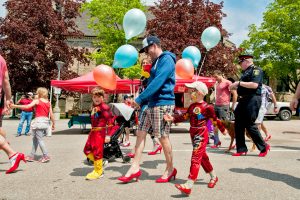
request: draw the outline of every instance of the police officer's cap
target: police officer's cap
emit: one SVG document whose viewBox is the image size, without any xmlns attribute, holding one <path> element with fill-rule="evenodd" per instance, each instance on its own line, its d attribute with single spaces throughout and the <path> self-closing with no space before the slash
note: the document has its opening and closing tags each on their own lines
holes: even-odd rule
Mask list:
<svg viewBox="0 0 300 200">
<path fill-rule="evenodd" d="M 249 58 L 253 59 L 253 56 L 251 55 L 239 55 L 238 58 L 239 60 L 238 61 L 239 63 L 247 59 L 251 59 Z"/>
</svg>

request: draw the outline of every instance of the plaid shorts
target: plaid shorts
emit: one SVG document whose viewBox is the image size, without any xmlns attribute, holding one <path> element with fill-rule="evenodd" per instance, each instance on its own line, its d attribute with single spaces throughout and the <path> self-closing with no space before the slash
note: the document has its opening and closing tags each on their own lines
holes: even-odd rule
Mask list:
<svg viewBox="0 0 300 200">
<path fill-rule="evenodd" d="M 152 129 L 153 129 L 153 133 L 157 138 L 161 138 L 163 136 L 168 136 L 170 132 L 170 127 L 171 123 L 169 122 L 164 121 L 163 115 L 168 114 L 173 115 L 174 107 L 174 105 L 167 105 L 165 106 L 159 106 L 148 108 L 143 112 L 138 129 L 139 131 L 143 131 L 148 132 Z"/>
</svg>

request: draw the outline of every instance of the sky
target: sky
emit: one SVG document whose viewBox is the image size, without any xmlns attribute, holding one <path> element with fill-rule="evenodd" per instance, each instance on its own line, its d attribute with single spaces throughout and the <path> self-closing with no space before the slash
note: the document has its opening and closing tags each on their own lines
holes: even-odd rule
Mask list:
<svg viewBox="0 0 300 200">
<path fill-rule="evenodd" d="M 263 12 L 265 12 L 267 5 L 274 1 L 272 0 L 224 0 L 223 12 L 228 16 L 223 19 L 222 23 L 224 28 L 233 35 L 228 39 L 239 46 L 243 40 L 247 39 L 248 31 L 248 26 L 252 24 L 260 25 L 263 19 Z M 0 0 L 0 16 L 4 17 L 6 12 L 2 5 L 7 0 Z M 154 2 L 157 2 L 157 0 L 141 0 L 148 5 L 154 5 Z M 222 0 L 210 0 L 213 2 L 218 3 L 222 1 Z"/>
</svg>

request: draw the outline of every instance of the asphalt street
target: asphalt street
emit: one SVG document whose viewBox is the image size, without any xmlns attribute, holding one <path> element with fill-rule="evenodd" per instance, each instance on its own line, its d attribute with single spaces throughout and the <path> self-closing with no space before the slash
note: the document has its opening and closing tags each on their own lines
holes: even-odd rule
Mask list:
<svg viewBox="0 0 300 200">
<path fill-rule="evenodd" d="M 184 183 L 188 175 L 192 148 L 188 132 L 188 124 L 183 123 L 173 127 L 170 137 L 173 146 L 174 164 L 178 171 L 175 181 L 161 184 L 155 183 L 155 179 L 160 177 L 165 167 L 164 154 L 150 156 L 146 153 L 151 150 L 152 144 L 148 136 L 141 164 L 142 174 L 140 181 L 127 184 L 120 183 L 117 178 L 126 172 L 130 165 L 119 159 L 110 162 L 105 169 L 105 177 L 95 181 L 85 181 L 85 175 L 92 171 L 93 167 L 86 164 L 83 148 L 88 135 L 76 125 L 70 129 L 67 126 L 68 120 L 60 120 L 52 137 L 46 137 L 45 141 L 52 160 L 48 163 L 21 163 L 18 172 L 8 175 L 4 173 L 10 166 L 6 154 L 1 150 L 0 155 L 0 200 L 23 199 L 122 199 L 174 199 L 181 198 L 215 200 L 222 199 L 241 200 L 294 199 L 300 199 L 300 120 L 284 121 L 264 121 L 273 137 L 270 141 L 271 150 L 267 157 L 262 158 L 258 157 L 258 151 L 250 152 L 247 156 L 239 157 L 233 157 L 229 154 L 224 152 L 227 148 L 230 140 L 229 136 L 220 136 L 223 145 L 218 149 L 207 148 L 210 159 L 220 180 L 214 189 L 206 187 L 210 177 L 201 169 L 198 179 L 189 197 L 184 196 L 174 187 L 174 183 Z M 12 147 L 18 151 L 28 154 L 31 149 L 32 140 L 31 136 L 15 137 L 19 120 L 4 120 L 3 126 L 6 131 Z M 124 152 L 129 152 L 135 143 L 135 136 L 130 136 L 131 146 L 127 148 L 122 148 Z M 247 139 L 247 145 L 250 150 L 251 143 Z M 39 149 L 38 155 L 42 154 Z"/>
</svg>

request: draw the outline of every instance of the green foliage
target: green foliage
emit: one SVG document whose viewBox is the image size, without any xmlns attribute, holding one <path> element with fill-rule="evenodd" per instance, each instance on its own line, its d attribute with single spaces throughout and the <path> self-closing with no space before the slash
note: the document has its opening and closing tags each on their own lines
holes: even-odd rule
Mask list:
<svg viewBox="0 0 300 200">
<path fill-rule="evenodd" d="M 141 71 L 142 69 L 140 63 L 137 63 L 137 64 L 129 68 L 123 69 L 122 68 L 122 73 L 124 77 L 124 78 L 133 79 L 137 79 L 141 78 Z"/>
<path fill-rule="evenodd" d="M 202 63 L 206 50 L 201 41 L 200 38 L 204 30 L 212 25 L 219 29 L 224 40 L 231 35 L 223 28 L 222 19 L 227 16 L 222 10 L 224 2 L 217 3 L 207 0 L 161 0 L 156 5 L 156 6 L 149 9 L 152 13 L 154 17 L 148 21 L 147 28 L 147 33 L 157 35 L 161 40 L 162 46 L 164 50 L 168 50 L 176 54 L 177 58 L 179 59 L 183 50 L 188 46 L 192 45 L 198 47 L 202 55 Z M 241 51 L 233 45 L 226 45 L 222 40 L 217 46 L 213 48 L 206 54 L 206 58 L 201 73 L 201 75 L 207 76 L 212 74 L 215 69 L 221 70 L 227 75 L 233 75 L 237 70 L 236 66 L 233 62 L 236 57 Z M 200 64 L 197 70 L 200 71 Z"/>
<path fill-rule="evenodd" d="M 112 66 L 115 51 L 121 46 L 126 43 L 125 38 L 125 34 L 122 28 L 123 21 L 123 17 L 127 11 L 133 8 L 137 8 L 145 11 L 144 6 L 140 2 L 140 0 L 93 0 L 90 2 L 85 3 L 82 7 L 82 11 L 87 12 L 88 15 L 90 15 L 89 26 L 96 33 L 97 37 L 97 41 L 95 41 L 95 45 L 99 47 L 101 51 L 92 53 L 91 57 L 97 61 L 97 64 L 106 64 Z"/>
<path fill-rule="evenodd" d="M 264 14 L 264 21 L 259 28 L 252 24 L 249 28 L 249 40 L 243 42 L 241 46 L 249 53 L 253 54 L 257 60 L 257 62 L 264 70 L 269 77 L 275 79 L 281 79 L 286 82 L 286 85 L 289 86 L 290 90 L 294 92 L 300 78 L 300 60 L 299 56 L 300 42 L 300 0 L 276 0 L 268 6 L 267 10 Z"/>
<path fill-rule="evenodd" d="M 57 79 L 58 70 L 55 61 L 63 61 L 65 64 L 61 69 L 60 75 L 62 80 L 78 77 L 77 73 L 71 71 L 70 67 L 74 64 L 74 60 L 78 61 L 82 64 L 89 63 L 85 56 L 88 53 L 86 48 L 78 49 L 67 44 L 68 36 L 79 38 L 83 37 L 83 33 L 80 31 L 75 23 L 75 19 L 79 17 L 79 9 L 83 0 L 73 1 L 75 0 L 10 0 L 4 4 L 8 12 L 6 18 L 0 18 L 0 35 L 4 36 L 0 41 L 0 53 L 7 61 L 10 80 L 13 92 L 25 92 L 32 91 L 41 86 L 46 87 L 50 87 L 50 79 Z"/>
</svg>

